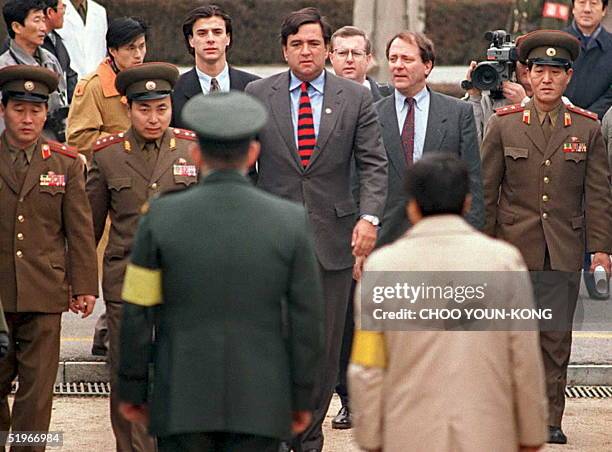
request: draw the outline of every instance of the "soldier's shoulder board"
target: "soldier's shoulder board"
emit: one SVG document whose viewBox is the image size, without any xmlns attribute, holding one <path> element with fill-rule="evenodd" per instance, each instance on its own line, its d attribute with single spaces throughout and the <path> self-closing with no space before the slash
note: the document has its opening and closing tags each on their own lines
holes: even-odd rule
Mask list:
<svg viewBox="0 0 612 452">
<path fill-rule="evenodd" d="M 126 137 L 125 138 L 125 133 L 121 132 L 113 135 L 106 136 L 97 140 L 94 144 L 92 150 L 95 152 L 99 151 L 111 145 L 125 141 Z"/>
<path fill-rule="evenodd" d="M 514 105 L 510 105 L 496 109 L 495 112 L 497 116 L 503 116 L 524 111 L 524 107 L 520 104 L 512 104 Z"/>
<path fill-rule="evenodd" d="M 573 105 L 566 105 L 566 109 L 572 112 L 577 114 L 591 119 L 596 121 L 598 120 L 598 116 L 596 113 L 577 107 Z"/>
<path fill-rule="evenodd" d="M 197 135 L 192 131 L 184 129 L 174 128 L 173 129 L 173 133 L 176 138 L 188 140 L 193 141 L 197 141 Z"/>
<path fill-rule="evenodd" d="M 47 149 L 53 152 L 58 153 L 75 159 L 79 156 L 78 148 L 50 140 L 47 140 L 46 145 L 48 146 Z M 45 151 L 45 146 L 43 144 L 43 154 Z"/>
<path fill-rule="evenodd" d="M 91 75 L 87 75 L 87 76 L 82 77 L 78 82 L 75 88 L 74 95 L 76 97 L 80 97 L 84 95 L 85 91 L 87 85 L 91 79 Z"/>
</svg>

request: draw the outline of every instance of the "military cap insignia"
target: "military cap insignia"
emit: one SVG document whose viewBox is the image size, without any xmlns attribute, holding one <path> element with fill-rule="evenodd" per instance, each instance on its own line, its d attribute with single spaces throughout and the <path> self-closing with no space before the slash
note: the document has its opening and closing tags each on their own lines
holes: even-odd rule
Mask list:
<svg viewBox="0 0 612 452">
<path fill-rule="evenodd" d="M 515 105 L 511 105 L 504 107 L 496 109 L 495 112 L 497 116 L 504 116 L 513 113 L 521 112 L 524 111 L 524 107 L 520 104 L 513 104 Z"/>
<path fill-rule="evenodd" d="M 153 81 L 147 81 L 145 85 L 145 87 L 148 91 L 152 91 L 156 89 L 157 88 L 157 84 Z"/>
<path fill-rule="evenodd" d="M 24 84 L 24 89 L 28 92 L 30 92 L 34 90 L 35 89 L 35 85 L 34 82 L 30 81 L 26 81 Z"/>
<path fill-rule="evenodd" d="M 197 137 L 195 133 L 189 130 L 175 128 L 174 127 L 173 132 L 177 138 L 185 139 L 188 140 L 193 141 L 197 141 Z"/>
<path fill-rule="evenodd" d="M 113 144 L 120 143 L 125 141 L 125 133 L 122 132 L 117 134 L 111 135 L 98 139 L 95 143 L 92 149 L 95 152 L 99 151 Z"/>
<path fill-rule="evenodd" d="M 550 57 L 555 57 L 557 53 L 556 49 L 552 47 L 548 47 L 546 51 L 546 55 Z"/>
<path fill-rule="evenodd" d="M 598 118 L 597 114 L 572 105 L 565 105 L 566 109 L 570 111 L 580 115 L 597 121 L 599 119 Z"/>
<path fill-rule="evenodd" d="M 530 125 L 531 119 L 531 117 L 530 110 L 526 110 L 523 112 L 523 116 L 522 120 L 524 124 Z"/>
</svg>

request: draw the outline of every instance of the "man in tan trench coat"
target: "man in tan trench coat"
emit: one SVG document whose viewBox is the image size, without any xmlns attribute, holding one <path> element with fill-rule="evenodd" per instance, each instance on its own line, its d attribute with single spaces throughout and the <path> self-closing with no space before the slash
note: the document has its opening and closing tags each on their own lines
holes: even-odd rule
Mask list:
<svg viewBox="0 0 612 452">
<path fill-rule="evenodd" d="M 465 164 L 453 155 L 435 154 L 423 158 L 408 170 L 408 214 L 413 227 L 395 242 L 376 251 L 366 261 L 364 275 L 355 296 L 356 329 L 349 373 L 349 385 L 356 441 L 365 450 L 390 452 L 419 451 L 454 452 L 492 451 L 501 452 L 534 451 L 546 441 L 546 401 L 542 360 L 539 351 L 537 321 L 532 319 L 521 323 L 522 332 L 514 323 L 507 326 L 509 331 L 494 331 L 492 327 L 479 327 L 480 331 L 438 331 L 421 322 L 409 319 L 400 324 L 385 320 L 377 331 L 369 330 L 367 315 L 375 313 L 368 310 L 369 281 L 384 273 L 392 279 L 382 279 L 389 285 L 405 277 L 418 286 L 437 287 L 437 275 L 455 271 L 453 279 L 457 284 L 464 277 L 488 285 L 490 291 L 480 303 L 483 308 L 533 308 L 533 297 L 527 269 L 517 249 L 501 241 L 492 239 L 474 229 L 460 215 L 469 209 L 469 178 Z M 428 301 L 418 301 L 411 305 L 420 312 L 435 305 Z M 375 306 L 395 310 L 395 300 Z"/>
<path fill-rule="evenodd" d="M 572 75 L 571 62 L 578 56 L 579 41 L 565 32 L 542 30 L 525 35 L 519 46 L 520 58 L 527 62 L 534 96 L 525 106 L 513 105 L 499 109 L 489 123 L 482 147 L 482 169 L 486 214 L 485 232 L 517 246 L 531 271 L 537 305 L 554 309 L 552 323 L 541 323 L 541 344 L 546 372 L 549 415 L 550 442 L 564 444 L 567 440 L 561 429 L 567 369 L 570 355 L 572 321 L 577 302 L 586 234 L 586 251 L 594 254 L 591 271 L 600 264 L 610 273 L 611 229 L 611 200 L 608 181 L 609 171 L 605 148 L 596 115 L 576 107 L 564 105 L 561 98 Z"/>
</svg>

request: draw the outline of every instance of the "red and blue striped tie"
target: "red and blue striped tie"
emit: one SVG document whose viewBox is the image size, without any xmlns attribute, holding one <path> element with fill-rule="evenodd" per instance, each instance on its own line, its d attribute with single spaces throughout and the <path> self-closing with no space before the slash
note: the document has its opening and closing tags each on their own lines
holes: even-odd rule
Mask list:
<svg viewBox="0 0 612 452">
<path fill-rule="evenodd" d="M 298 123 L 297 127 L 298 141 L 298 152 L 303 167 L 306 168 L 308 165 L 316 144 L 316 137 L 312 109 L 308 92 L 309 83 L 302 81 L 298 113 Z"/>
</svg>

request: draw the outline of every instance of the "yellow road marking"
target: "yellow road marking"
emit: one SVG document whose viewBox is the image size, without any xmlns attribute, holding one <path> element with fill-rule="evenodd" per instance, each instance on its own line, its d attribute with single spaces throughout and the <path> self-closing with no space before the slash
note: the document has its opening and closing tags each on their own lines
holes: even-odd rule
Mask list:
<svg viewBox="0 0 612 452">
<path fill-rule="evenodd" d="M 612 339 L 612 332 L 595 332 L 582 331 L 578 332 L 574 332 L 573 335 L 574 338 L 593 338 Z"/>
</svg>

